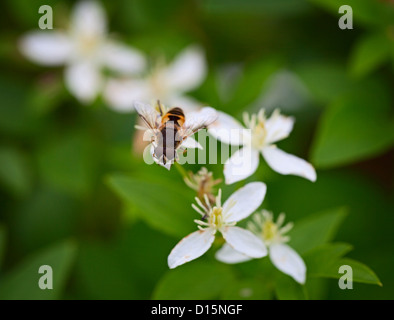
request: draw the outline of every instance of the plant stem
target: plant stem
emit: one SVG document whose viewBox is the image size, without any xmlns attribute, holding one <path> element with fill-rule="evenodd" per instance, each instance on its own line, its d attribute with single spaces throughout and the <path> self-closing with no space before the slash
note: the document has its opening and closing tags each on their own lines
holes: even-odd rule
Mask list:
<svg viewBox="0 0 394 320">
<path fill-rule="evenodd" d="M 179 163 L 175 162 L 174 165 L 175 167 L 182 177 L 184 179 L 188 178 L 187 172 L 186 171 Z"/>
</svg>

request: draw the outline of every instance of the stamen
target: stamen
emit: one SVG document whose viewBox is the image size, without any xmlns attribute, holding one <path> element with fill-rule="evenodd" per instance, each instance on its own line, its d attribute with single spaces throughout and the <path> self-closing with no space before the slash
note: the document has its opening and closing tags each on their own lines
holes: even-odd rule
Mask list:
<svg viewBox="0 0 394 320">
<path fill-rule="evenodd" d="M 222 191 L 223 190 L 219 189 L 218 194 L 216 198 L 216 203 L 217 207 L 220 207 L 221 209 L 221 201 Z"/>
<path fill-rule="evenodd" d="M 261 226 L 263 223 L 261 214 L 255 213 L 257 214 L 253 215 L 253 219 L 255 223 L 259 226 Z"/>
<path fill-rule="evenodd" d="M 210 222 L 209 220 L 210 225 L 216 225 L 217 223 L 217 219 L 216 215 L 212 214 L 209 218 L 210 218 Z"/>
<path fill-rule="evenodd" d="M 203 209 L 204 209 L 205 212 L 207 210 L 206 206 L 204 206 L 200 199 L 197 197 L 195 197 L 195 200 L 199 206 Z"/>
<path fill-rule="evenodd" d="M 284 227 L 283 226 L 280 230 L 281 235 L 282 234 L 286 233 L 292 229 L 294 225 L 292 222 L 287 223 Z"/>
<path fill-rule="evenodd" d="M 262 213 L 265 220 L 272 220 L 272 213 L 266 210 L 262 210 L 264 211 Z"/>
<path fill-rule="evenodd" d="M 256 226 L 255 224 L 249 221 L 247 224 L 247 229 L 248 229 L 254 233 L 257 234 L 261 233 L 260 232 L 260 231 Z"/>
<path fill-rule="evenodd" d="M 271 115 L 271 118 L 275 118 L 279 116 L 280 116 L 280 111 L 277 107 L 277 109 L 275 109 Z"/>
<path fill-rule="evenodd" d="M 260 109 L 260 111 L 258 113 L 258 119 L 260 123 L 265 123 L 266 119 L 265 113 L 265 109 Z"/>
<path fill-rule="evenodd" d="M 212 210 L 209 199 L 207 194 L 204 194 L 204 198 L 206 203 L 209 210 L 210 212 Z"/>
<path fill-rule="evenodd" d="M 280 213 L 277 219 L 277 222 L 276 223 L 279 229 L 281 227 L 285 219 L 285 215 L 284 213 Z"/>
<path fill-rule="evenodd" d="M 205 213 L 193 203 L 192 205 L 191 205 L 194 210 L 198 212 L 201 216 L 205 216 L 206 213 Z"/>
<path fill-rule="evenodd" d="M 196 219 L 195 218 L 194 222 L 199 225 L 205 226 L 209 226 L 210 225 L 206 222 Z"/>
<path fill-rule="evenodd" d="M 192 189 L 196 191 L 198 190 L 198 185 L 194 182 L 193 184 L 192 177 L 184 177 L 183 179 L 186 185 Z"/>
<path fill-rule="evenodd" d="M 250 125 L 249 114 L 247 112 L 243 112 L 243 121 L 246 127 L 250 127 Z"/>
<path fill-rule="evenodd" d="M 256 115 L 257 114 L 252 114 L 251 119 L 251 129 L 253 126 L 253 128 L 255 127 L 257 122 Z"/>
</svg>

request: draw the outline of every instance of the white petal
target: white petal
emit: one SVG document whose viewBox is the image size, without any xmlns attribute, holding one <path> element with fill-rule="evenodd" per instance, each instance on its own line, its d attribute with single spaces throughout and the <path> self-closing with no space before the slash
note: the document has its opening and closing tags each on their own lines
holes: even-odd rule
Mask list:
<svg viewBox="0 0 394 320">
<path fill-rule="evenodd" d="M 311 164 L 304 160 L 293 155 L 287 153 L 279 149 L 275 146 L 269 146 L 262 149 L 262 153 L 269 166 L 274 170 L 279 173 L 286 175 L 291 174 L 300 176 L 305 178 L 313 182 L 316 181 L 316 174 L 315 170 Z"/>
<path fill-rule="evenodd" d="M 50 66 L 55 66 L 63 64 L 70 58 L 72 46 L 69 37 L 63 33 L 53 31 L 43 32 L 31 32 L 21 38 L 19 42 L 19 49 L 29 59 L 39 64 Z"/>
<path fill-rule="evenodd" d="M 74 8 L 72 16 L 70 28 L 72 33 L 78 36 L 89 37 L 99 37 L 107 32 L 107 22 L 105 12 L 103 8 L 98 1 L 88 0 L 77 2 Z"/>
<path fill-rule="evenodd" d="M 94 64 L 86 63 L 77 63 L 79 64 L 74 64 L 68 67 L 65 72 L 66 84 L 71 93 L 79 100 L 84 103 L 89 103 L 93 101 L 96 97 L 100 91 L 102 86 L 102 77 L 100 72 Z"/>
<path fill-rule="evenodd" d="M 165 81 L 167 82 L 167 86 L 173 90 L 179 92 L 184 92 L 189 91 L 196 88 L 201 84 L 205 77 L 207 72 L 207 68 L 206 64 L 205 57 L 201 48 L 195 46 L 191 46 L 182 51 L 175 59 L 165 72 Z"/>
<path fill-rule="evenodd" d="M 107 41 L 100 49 L 100 59 L 106 67 L 114 71 L 123 74 L 134 74 L 143 71 L 146 66 L 146 60 L 143 54 L 137 50 L 128 46 L 118 43 L 114 41 Z"/>
<path fill-rule="evenodd" d="M 215 258 L 220 261 L 225 263 L 232 264 L 243 262 L 253 259 L 244 254 L 239 252 L 235 250 L 229 245 L 226 242 L 222 247 L 222 248 L 217 251 L 215 255 Z"/>
<path fill-rule="evenodd" d="M 259 152 L 256 150 L 247 147 L 243 147 L 235 152 L 225 163 L 224 168 L 225 184 L 231 184 L 235 182 L 243 180 L 252 175 L 256 170 L 258 166 L 259 162 Z"/>
<path fill-rule="evenodd" d="M 168 265 L 170 269 L 172 269 L 178 266 L 195 259 L 203 255 L 211 246 L 213 242 L 215 237 L 212 229 L 208 228 L 207 229 L 194 232 L 189 235 L 181 240 L 173 249 L 168 257 Z"/>
<path fill-rule="evenodd" d="M 295 279 L 295 280 L 301 284 L 305 284 L 306 272 L 306 266 L 304 262 L 300 256 L 292 248 L 285 244 L 274 244 L 270 246 L 270 258 L 272 262 L 279 270 Z"/>
<path fill-rule="evenodd" d="M 243 139 L 243 135 L 244 127 L 235 119 L 229 115 L 221 111 L 217 111 L 218 115 L 218 119 L 214 123 L 210 125 L 208 131 L 215 139 L 219 140 L 224 143 L 232 145 L 240 145 L 244 143 Z"/>
<path fill-rule="evenodd" d="M 111 79 L 106 82 L 103 94 L 106 101 L 110 108 L 120 112 L 128 112 L 134 109 L 134 101 L 149 101 L 150 97 L 150 89 L 146 82 L 142 80 L 129 80 L 131 79 L 123 80 L 115 79 Z"/>
<path fill-rule="evenodd" d="M 288 137 L 293 128 L 294 122 L 295 121 L 293 117 L 291 117 L 280 115 L 279 111 L 275 110 L 271 117 L 265 122 L 265 127 L 267 131 L 266 142 L 270 144 Z"/>
<path fill-rule="evenodd" d="M 248 230 L 238 227 L 227 227 L 221 230 L 223 236 L 226 241 L 231 247 L 237 251 L 246 255 L 252 258 L 259 258 L 263 257 L 267 255 L 267 249 L 265 245 L 261 239 Z"/>
<path fill-rule="evenodd" d="M 182 147 L 187 148 L 194 148 L 203 149 L 203 148 L 200 143 L 193 138 L 191 137 L 187 137 L 182 143 Z"/>
<path fill-rule="evenodd" d="M 265 184 L 261 182 L 251 182 L 234 192 L 225 202 L 223 206 L 223 212 L 224 218 L 226 222 L 230 222 L 239 221 L 247 217 L 255 211 L 262 203 L 264 199 L 266 192 L 267 188 Z"/>
</svg>

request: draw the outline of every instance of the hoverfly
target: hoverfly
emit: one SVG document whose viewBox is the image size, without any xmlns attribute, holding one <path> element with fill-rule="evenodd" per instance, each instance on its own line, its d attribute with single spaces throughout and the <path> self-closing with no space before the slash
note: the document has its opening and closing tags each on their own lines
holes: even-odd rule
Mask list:
<svg viewBox="0 0 394 320">
<path fill-rule="evenodd" d="M 149 132 L 152 145 L 152 155 L 155 162 L 169 169 L 172 164 L 179 159 L 177 152 L 180 147 L 186 148 L 192 143 L 195 148 L 198 144 L 191 136 L 198 131 L 212 124 L 217 118 L 217 113 L 212 107 L 205 107 L 200 110 L 195 112 L 190 112 L 186 117 L 183 110 L 178 107 L 174 107 L 166 111 L 165 107 L 158 100 L 155 109 L 149 105 L 139 102 L 135 102 L 134 106 L 138 114 L 146 126 L 146 128 L 137 128 L 143 129 Z"/>
</svg>

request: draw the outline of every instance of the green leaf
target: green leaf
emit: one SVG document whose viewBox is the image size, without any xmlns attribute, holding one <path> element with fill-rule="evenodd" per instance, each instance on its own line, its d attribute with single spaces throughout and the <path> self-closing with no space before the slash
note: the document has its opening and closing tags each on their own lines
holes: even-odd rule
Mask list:
<svg viewBox="0 0 394 320">
<path fill-rule="evenodd" d="M 352 55 L 350 61 L 350 72 L 354 77 L 358 77 L 360 78 L 375 70 L 378 67 L 385 62 L 389 60 L 390 56 L 391 49 L 391 45 L 389 39 L 383 34 L 378 33 L 365 36 L 359 40 L 354 47 Z"/>
<path fill-rule="evenodd" d="M 312 161 L 315 166 L 319 168 L 329 168 L 344 165 L 375 156 L 391 147 L 394 141 L 393 119 L 390 114 L 390 101 L 385 86 L 379 83 L 371 82 L 363 91 L 359 91 L 353 94 L 343 97 L 328 107 L 322 117 L 318 129 L 312 148 Z"/>
<path fill-rule="evenodd" d="M 371 284 L 375 284 L 381 286 L 382 286 L 382 284 L 380 280 L 374 272 L 374 271 L 364 264 L 355 260 L 347 258 L 344 258 L 339 261 L 337 265 L 338 269 L 334 268 L 336 270 L 340 269 L 338 268 L 343 265 L 348 265 L 352 267 L 353 271 L 353 281 L 363 283 Z"/>
<path fill-rule="evenodd" d="M 179 185 L 162 177 L 153 182 L 146 179 L 134 178 L 122 175 L 112 175 L 108 180 L 109 184 L 120 197 L 130 205 L 134 206 L 138 213 L 139 217 L 145 221 L 154 228 L 173 236 L 182 237 L 197 229 L 192 219 L 198 217 L 194 212 L 191 205 L 193 198 L 193 193 L 186 188 Z"/>
<path fill-rule="evenodd" d="M 268 0 L 263 1 L 255 0 L 243 0 L 245 1 L 231 0 L 226 1 L 220 0 L 206 0 L 201 2 L 202 9 L 207 11 L 210 14 L 221 14 L 236 13 L 238 14 L 243 13 L 254 14 L 263 13 L 270 16 L 297 15 L 308 10 L 308 4 L 304 1 L 280 0 L 282 1 Z"/>
<path fill-rule="evenodd" d="M 295 250 L 301 254 L 321 245 L 333 239 L 340 225 L 347 214 L 347 210 L 344 208 L 336 208 L 338 209 L 333 209 L 316 214 L 296 222 L 294 228 L 289 233 L 291 240 L 290 244 Z"/>
<path fill-rule="evenodd" d="M 64 241 L 33 255 L 25 260 L 18 266 L 8 274 L 1 278 L 0 295 L 0 299 L 11 300 L 45 300 L 61 298 L 70 270 L 76 251 L 76 244 L 72 241 Z M 38 283 L 41 276 L 38 272 L 41 265 L 47 265 L 51 267 L 53 272 L 53 289 L 40 289 Z"/>
<path fill-rule="evenodd" d="M 39 151 L 38 156 L 38 162 L 40 171 L 43 178 L 50 185 L 74 195 L 86 195 L 91 189 L 93 182 L 96 163 L 95 152 L 95 143 L 89 133 L 76 131 L 72 132 L 56 137 L 50 137 L 48 142 L 43 145 Z"/>
<path fill-rule="evenodd" d="M 307 266 L 307 277 L 311 276 L 318 277 L 324 277 L 328 271 L 337 261 L 351 250 L 352 250 L 352 246 L 348 244 L 342 243 L 336 243 L 332 244 L 326 244 L 318 247 L 312 250 L 308 251 L 309 252 L 303 256 L 304 260 Z"/>
<path fill-rule="evenodd" d="M 28 107 L 28 87 L 25 81 L 17 80 L 12 77 L 2 74 L 0 77 L 0 101 L 2 102 L 0 105 L 0 132 L 5 132 L 8 134 L 23 134 L 28 132 L 37 125 L 31 111 Z"/>
<path fill-rule="evenodd" d="M 12 193 L 18 196 L 22 196 L 27 194 L 31 188 L 30 174 L 26 159 L 23 154 L 16 150 L 12 148 L 0 148 L 0 183 L 8 189 Z"/>
<path fill-rule="evenodd" d="M 215 262 L 210 262 L 194 261 L 167 272 L 159 282 L 153 294 L 153 299 L 161 299 L 178 300 L 176 299 L 188 300 L 217 299 L 230 282 L 234 281 L 233 275 L 229 266 Z"/>
<path fill-rule="evenodd" d="M 245 107 L 254 101 L 261 93 L 263 88 L 270 76 L 277 72 L 282 65 L 282 61 L 277 58 L 272 58 L 270 59 L 266 59 L 261 62 L 256 62 L 246 66 L 242 76 L 238 84 L 235 89 L 232 97 L 228 104 L 223 108 L 226 112 L 231 113 L 231 110 L 235 110 L 239 112 Z"/>
<path fill-rule="evenodd" d="M 135 30 L 144 30 L 146 34 L 146 31 L 153 28 L 156 30 L 158 29 L 165 32 L 167 28 L 163 28 L 163 24 L 173 18 L 173 14 L 179 8 L 181 0 L 170 0 L 163 3 L 152 0 L 139 0 L 131 2 L 123 0 L 110 4 L 116 5 L 116 19 L 118 19 L 135 33 Z M 150 42 L 152 47 L 152 43 L 159 48 L 156 42 Z M 167 39 L 167 37 L 163 37 L 161 40 Z"/>
<path fill-rule="evenodd" d="M 86 240 L 81 243 L 75 266 L 75 279 L 73 287 L 78 299 L 149 299 L 158 280 L 168 270 L 167 257 L 173 245 L 173 239 L 147 227 L 141 221 L 130 227 L 122 228 L 113 239 L 104 241 L 92 240 Z"/>
<path fill-rule="evenodd" d="M 6 246 L 6 231 L 4 226 L 2 225 L 0 225 L 0 271 L 1 269 L 1 268 L 5 252 Z"/>
<path fill-rule="evenodd" d="M 338 260 L 334 263 L 329 266 L 324 272 L 320 273 L 319 276 L 323 276 L 328 278 L 332 278 L 339 279 L 344 274 L 339 273 L 339 268 L 344 265 L 347 265 L 351 267 L 353 272 L 353 282 L 356 282 L 370 284 L 375 284 L 381 286 L 383 285 L 375 273 L 367 266 L 360 262 L 347 258 L 343 258 Z"/>
<path fill-rule="evenodd" d="M 315 101 L 323 105 L 331 102 L 340 95 L 349 91 L 353 86 L 345 71 L 344 65 L 334 64 L 327 61 L 318 62 L 303 63 L 295 67 L 295 71 L 307 88 Z"/>
<path fill-rule="evenodd" d="M 330 282 L 330 279 L 324 278 L 318 278 L 308 277 L 306 283 L 305 282 L 306 291 L 308 294 L 308 299 L 313 300 L 322 300 L 327 299 L 327 295 Z"/>
<path fill-rule="evenodd" d="M 82 214 L 81 209 L 85 208 L 75 197 L 57 191 L 52 188 L 36 186 L 36 187 L 29 197 L 25 198 L 16 209 L 12 219 L 13 235 L 18 240 L 17 244 L 19 250 L 31 252 L 37 249 L 73 236 L 78 228 L 78 224 Z"/>
<path fill-rule="evenodd" d="M 334 278 L 338 279 L 343 275 L 337 271 L 339 271 L 340 266 L 345 265 L 351 266 L 353 270 L 353 281 L 370 284 L 376 284 L 381 285 L 381 282 L 374 272 L 367 266 L 357 261 L 347 258 L 341 258 L 352 249 L 351 245 L 343 243 L 335 243 L 333 244 L 326 244 L 312 250 L 303 256 L 307 267 L 307 277 L 317 277 Z"/>
<path fill-rule="evenodd" d="M 45 77 L 46 75 L 36 81 L 31 87 L 28 93 L 28 105 L 32 113 L 41 116 L 49 113 L 57 107 L 64 99 L 67 96 L 60 75 L 53 74 L 49 81 Z"/>
<path fill-rule="evenodd" d="M 306 288 L 298 283 L 290 277 L 278 271 L 275 278 L 275 292 L 278 299 L 283 300 L 305 300 L 308 298 L 307 295 Z"/>
</svg>

